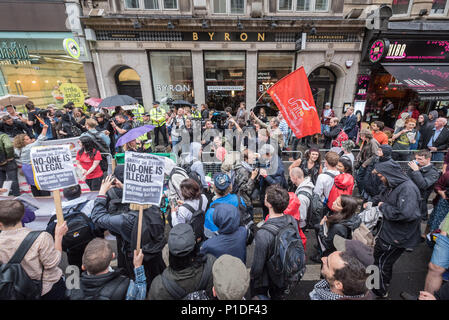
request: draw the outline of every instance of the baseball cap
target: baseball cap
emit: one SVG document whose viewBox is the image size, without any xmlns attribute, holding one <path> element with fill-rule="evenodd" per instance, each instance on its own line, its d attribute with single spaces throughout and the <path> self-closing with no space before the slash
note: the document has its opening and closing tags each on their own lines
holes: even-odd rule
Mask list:
<svg viewBox="0 0 449 320">
<path fill-rule="evenodd" d="M 374 264 L 373 249 L 370 247 L 357 240 L 352 240 L 346 239 L 338 235 L 335 235 L 333 241 L 334 247 L 339 251 L 347 252 L 347 253 L 356 258 L 366 267 L 370 265 Z"/>
<path fill-rule="evenodd" d="M 214 263 L 212 269 L 213 280 L 214 286 L 218 299 L 223 300 L 242 300 L 248 290 L 250 281 L 249 273 L 246 267 L 241 260 L 228 254 L 224 254 L 217 259 Z"/>
<path fill-rule="evenodd" d="M 171 230 L 168 237 L 168 248 L 170 253 L 176 256 L 182 257 L 187 255 L 193 251 L 196 245 L 195 236 L 192 227 L 188 224 L 182 223 L 174 226 Z"/>
<path fill-rule="evenodd" d="M 224 173 L 219 173 L 214 176 L 214 184 L 216 188 L 223 191 L 227 189 L 231 184 L 231 181 L 228 175 Z"/>
</svg>

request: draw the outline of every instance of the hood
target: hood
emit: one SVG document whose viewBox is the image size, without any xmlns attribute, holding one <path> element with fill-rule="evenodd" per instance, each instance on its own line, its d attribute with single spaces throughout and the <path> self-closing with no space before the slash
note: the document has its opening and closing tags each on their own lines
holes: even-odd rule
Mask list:
<svg viewBox="0 0 449 320">
<path fill-rule="evenodd" d="M 293 216 L 294 219 L 299 221 L 300 219 L 299 206 L 300 208 L 300 201 L 296 194 L 292 192 L 289 192 L 289 204 L 287 208 L 284 212 L 284 214 L 287 214 Z"/>
<path fill-rule="evenodd" d="M 433 116 L 432 122 L 436 120 L 438 117 L 438 111 L 434 110 L 433 110 L 429 112 L 430 113 L 428 114 Z"/>
<path fill-rule="evenodd" d="M 298 186 L 297 191 L 303 190 L 305 191 L 309 191 L 310 194 L 313 194 L 314 185 L 310 177 L 306 177 L 302 183 Z"/>
<path fill-rule="evenodd" d="M 114 272 L 109 272 L 105 274 L 99 275 L 90 275 L 85 272 L 82 275 L 81 280 L 82 288 L 85 293 L 86 296 L 94 295 L 98 288 L 103 286 L 109 282 L 120 276 L 120 273 L 116 271 L 112 271 Z"/>
<path fill-rule="evenodd" d="M 423 124 L 420 126 L 424 127 L 429 121 L 429 119 L 428 115 L 424 114 L 422 114 L 422 115 L 424 119 Z"/>
<path fill-rule="evenodd" d="M 348 173 L 344 173 L 337 175 L 334 180 L 334 183 L 337 188 L 342 189 L 344 190 L 349 188 L 354 185 L 354 179 L 352 175 Z"/>
<path fill-rule="evenodd" d="M 393 148 L 389 145 L 380 145 L 379 147 L 382 149 L 383 155 L 382 157 L 379 157 L 379 161 L 382 162 L 386 161 L 391 159 L 392 149 Z"/>
<path fill-rule="evenodd" d="M 384 162 L 380 162 L 375 165 L 375 170 L 383 175 L 387 180 L 390 187 L 394 188 L 406 181 L 410 180 L 409 179 L 401 170 L 401 168 L 399 164 L 393 161 L 386 161 Z"/>
<path fill-rule="evenodd" d="M 354 214 L 350 219 L 341 221 L 340 223 L 353 231 L 354 230 L 358 228 L 361 225 L 362 221 L 359 215 L 358 214 Z"/>
<path fill-rule="evenodd" d="M 218 232 L 221 234 L 231 234 L 238 230 L 240 223 L 240 213 L 238 209 L 233 205 L 224 203 L 219 205 L 214 209 L 213 218 L 213 222 L 218 228 Z"/>
</svg>

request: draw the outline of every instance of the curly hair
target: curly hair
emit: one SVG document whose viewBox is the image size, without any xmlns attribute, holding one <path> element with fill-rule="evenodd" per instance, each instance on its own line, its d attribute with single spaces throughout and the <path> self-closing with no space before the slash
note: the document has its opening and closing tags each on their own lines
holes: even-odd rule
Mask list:
<svg viewBox="0 0 449 320">
<path fill-rule="evenodd" d="M 24 139 L 27 135 L 28 134 L 20 134 L 16 136 L 15 136 L 13 140 L 13 144 L 14 148 L 19 149 L 21 149 L 25 147 L 26 145 Z"/>
</svg>

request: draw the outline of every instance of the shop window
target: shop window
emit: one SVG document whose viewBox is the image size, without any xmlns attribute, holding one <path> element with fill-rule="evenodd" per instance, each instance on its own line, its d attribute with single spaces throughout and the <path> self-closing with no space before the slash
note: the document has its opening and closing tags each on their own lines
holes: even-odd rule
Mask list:
<svg viewBox="0 0 449 320">
<path fill-rule="evenodd" d="M 216 14 L 244 14 L 245 12 L 245 0 L 214 0 L 213 3 L 213 12 Z"/>
<path fill-rule="evenodd" d="M 211 109 L 222 110 L 229 106 L 235 111 L 238 107 L 240 103 L 245 101 L 246 65 L 246 56 L 245 52 L 234 52 L 213 51 L 209 52 L 204 52 L 204 59 L 206 94 L 206 102 Z"/>
<path fill-rule="evenodd" d="M 150 59 L 151 73 L 152 77 L 153 91 L 155 100 L 161 101 L 160 100 L 167 97 L 176 100 L 186 100 L 190 102 L 194 102 L 193 75 L 191 53 L 187 51 L 152 51 L 149 53 Z"/>
<path fill-rule="evenodd" d="M 117 71 L 115 77 L 117 89 L 118 94 L 123 95 L 127 95 L 132 97 L 138 100 L 140 104 L 143 104 L 142 94 L 140 82 L 140 78 L 135 70 L 126 66 L 123 66 Z"/>
<path fill-rule="evenodd" d="M 304 11 L 329 11 L 329 0 L 278 0 L 278 11 L 294 11 L 294 10 L 299 12 Z"/>
<path fill-rule="evenodd" d="M 433 2 L 431 10 L 431 14 L 442 14 L 446 15 L 448 11 L 447 0 L 433 0 Z"/>
<path fill-rule="evenodd" d="M 409 13 L 411 8 L 412 2 L 411 0 L 393 0 L 392 5 L 392 9 L 393 15 L 408 15 Z"/>
<path fill-rule="evenodd" d="M 157 10 L 161 10 L 159 9 L 168 10 L 177 10 L 178 8 L 178 0 L 125 0 L 125 8 L 128 9 L 136 9 Z"/>
<path fill-rule="evenodd" d="M 336 81 L 337 79 L 333 71 L 325 67 L 321 67 L 316 69 L 310 74 L 308 78 L 313 97 L 319 114 L 320 114 L 326 102 L 330 102 L 333 107 L 333 102 L 335 90 Z"/>
<path fill-rule="evenodd" d="M 295 52 L 259 52 L 258 56 L 257 90 L 257 98 L 260 98 L 259 103 L 266 104 L 275 109 L 277 108 L 268 93 L 261 97 L 270 87 L 285 76 L 295 70 Z"/>
</svg>

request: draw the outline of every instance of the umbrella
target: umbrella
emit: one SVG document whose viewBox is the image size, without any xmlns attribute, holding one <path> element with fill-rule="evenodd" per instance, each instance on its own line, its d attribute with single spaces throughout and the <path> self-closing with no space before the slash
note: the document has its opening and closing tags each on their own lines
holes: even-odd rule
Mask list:
<svg viewBox="0 0 449 320">
<path fill-rule="evenodd" d="M 112 108 L 117 106 L 121 106 L 135 104 L 139 102 L 135 99 L 127 95 L 115 95 L 117 96 L 113 96 L 105 98 L 98 106 L 100 108 Z"/>
<path fill-rule="evenodd" d="M 185 105 L 192 106 L 192 103 L 189 102 L 184 100 L 176 100 L 174 101 L 170 104 L 175 105 Z"/>
<path fill-rule="evenodd" d="M 13 95 L 10 94 L 0 97 L 0 106 L 14 105 L 21 105 L 26 103 L 30 100 L 29 99 L 27 96 L 19 95 Z"/>
<path fill-rule="evenodd" d="M 145 125 L 130 130 L 117 140 L 116 147 L 119 147 L 124 145 L 129 142 L 134 140 L 148 132 L 154 129 L 154 125 Z"/>
<path fill-rule="evenodd" d="M 89 98 L 84 101 L 84 103 L 96 108 L 101 103 L 103 99 L 99 98 Z"/>
<path fill-rule="evenodd" d="M 123 110 L 133 110 L 138 108 L 138 105 L 124 105 L 126 106 L 121 106 Z"/>
</svg>

